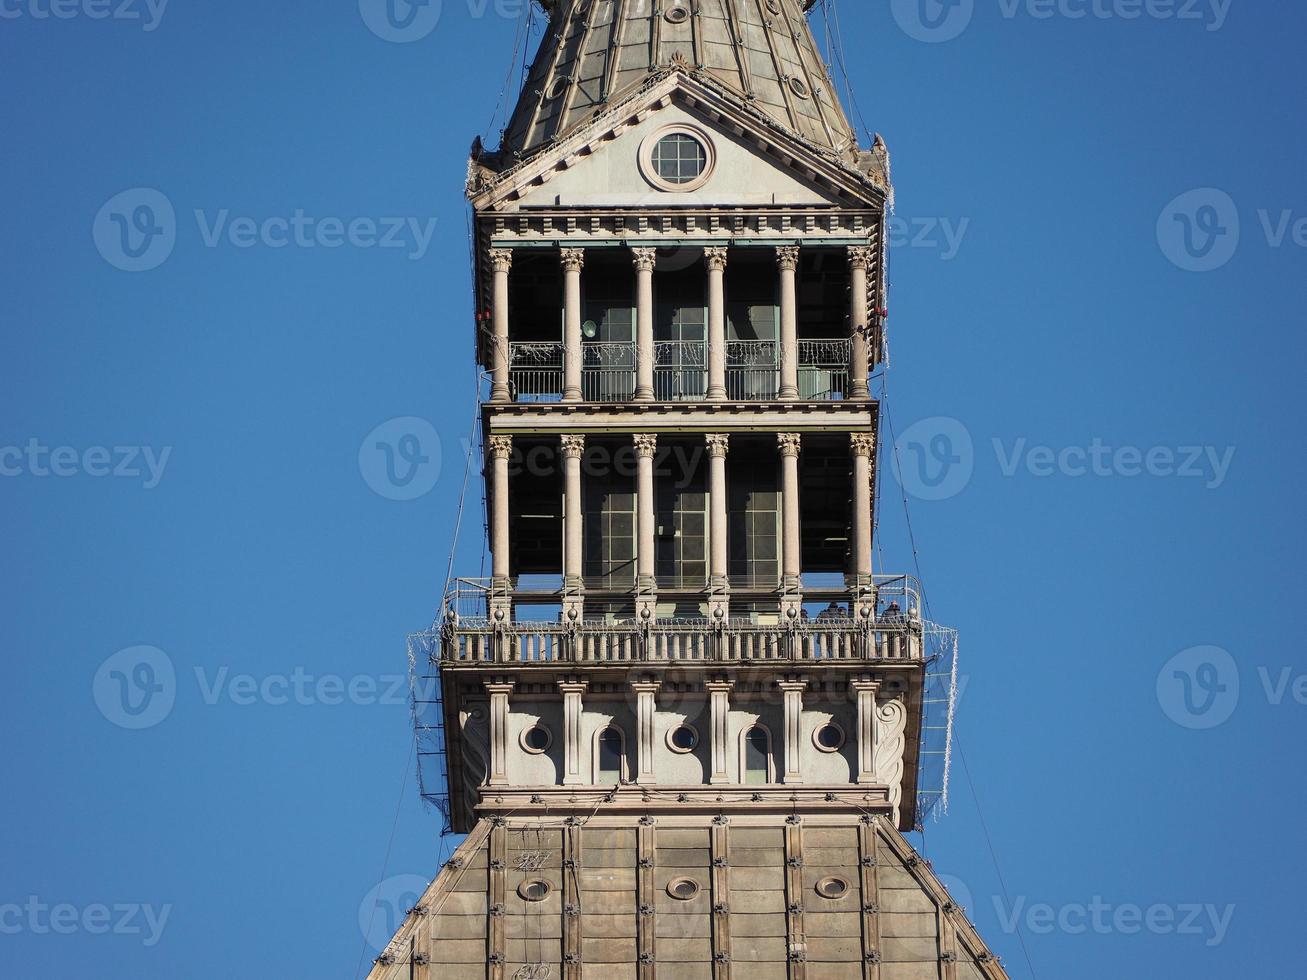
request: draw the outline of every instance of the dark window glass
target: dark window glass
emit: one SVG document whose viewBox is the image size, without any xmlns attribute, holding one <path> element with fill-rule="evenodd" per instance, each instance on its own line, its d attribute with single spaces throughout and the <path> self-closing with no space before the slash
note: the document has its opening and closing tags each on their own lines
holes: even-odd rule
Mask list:
<svg viewBox="0 0 1307 980">
<path fill-rule="evenodd" d="M 599 738 L 599 773 L 598 784 L 615 784 L 620 782 L 622 767 L 622 736 L 617 730 L 610 728 L 602 733 Z"/>
<path fill-rule="evenodd" d="M 826 725 L 821 728 L 818 733 L 818 741 L 821 746 L 828 749 L 837 749 L 842 743 L 842 735 L 839 729 L 832 725 Z"/>
<path fill-rule="evenodd" d="M 694 138 L 685 134 L 672 134 L 659 141 L 654 149 L 652 158 L 655 171 L 661 179 L 673 184 L 683 184 L 692 182 L 702 175 L 707 163 L 707 155 L 703 146 Z"/>
<path fill-rule="evenodd" d="M 528 747 L 535 751 L 544 751 L 548 746 L 550 741 L 548 732 L 542 728 L 537 726 L 529 730 L 525 736 L 525 741 Z"/>
<path fill-rule="evenodd" d="M 675 747 L 684 751 L 689 751 L 696 747 L 698 740 L 693 730 L 684 725 L 676 729 L 672 734 L 672 742 Z"/>
<path fill-rule="evenodd" d="M 754 727 L 745 736 L 745 759 L 746 783 L 751 785 L 764 784 L 768 783 L 768 756 L 769 742 L 766 732 L 758 727 Z"/>
<path fill-rule="evenodd" d="M 729 509 L 729 573 L 733 582 L 748 587 L 772 587 L 779 582 L 780 499 L 777 463 L 774 455 L 769 458 L 751 459 L 747 457 L 729 460 L 730 471 L 728 483 Z"/>
<path fill-rule="evenodd" d="M 669 444 L 658 460 L 658 476 L 655 482 L 656 514 L 656 573 L 659 583 L 666 588 L 700 588 L 707 583 L 707 472 L 706 455 L 701 446 Z"/>
</svg>

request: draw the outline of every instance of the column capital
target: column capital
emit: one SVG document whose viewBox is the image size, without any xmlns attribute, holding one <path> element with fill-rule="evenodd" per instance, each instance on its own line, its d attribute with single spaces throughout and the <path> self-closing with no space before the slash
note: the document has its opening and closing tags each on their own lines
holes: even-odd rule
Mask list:
<svg viewBox="0 0 1307 980">
<path fill-rule="evenodd" d="M 800 254 L 800 246 L 780 246 L 776 248 L 776 255 L 778 266 L 781 271 L 787 271 L 792 272 L 797 270 Z"/>
<path fill-rule="evenodd" d="M 866 270 L 872 267 L 875 257 L 875 249 L 869 245 L 863 246 L 849 246 L 848 251 L 848 258 L 851 267 L 856 270 Z"/>
<path fill-rule="evenodd" d="M 514 255 L 512 249 L 498 248 L 491 248 L 487 250 L 487 257 L 494 271 L 498 273 L 506 273 L 511 271 Z"/>
<path fill-rule="evenodd" d="M 875 451 L 876 443 L 876 435 L 871 432 L 855 432 L 850 435 L 850 440 L 852 451 L 855 456 L 871 457 Z"/>
<path fill-rule="evenodd" d="M 588 688 L 589 681 L 584 679 L 570 678 L 559 678 L 557 681 L 557 686 L 561 694 L 584 694 Z"/>
<path fill-rule="evenodd" d="M 650 272 L 654 271 L 657 249 L 649 247 L 634 247 L 631 249 L 633 264 L 638 272 Z"/>
<path fill-rule="evenodd" d="M 704 687 L 709 693 L 728 694 L 733 690 L 735 683 L 733 680 L 724 679 L 706 680 Z"/>
<path fill-rule="evenodd" d="M 800 455 L 802 438 L 800 433 L 778 433 L 776 437 L 778 445 L 782 455 L 786 457 L 797 457 Z"/>
<path fill-rule="evenodd" d="M 802 693 L 806 691 L 809 683 L 807 679 L 795 677 L 789 678 L 778 678 L 775 682 L 781 691 L 788 693 Z"/>
<path fill-rule="evenodd" d="M 728 455 L 730 438 L 728 434 L 722 433 L 705 435 L 705 440 L 707 448 L 711 457 L 718 458 L 724 458 Z"/>
<path fill-rule="evenodd" d="M 849 685 L 852 690 L 859 693 L 868 692 L 874 695 L 878 692 L 881 686 L 881 681 L 868 677 L 858 677 L 850 680 Z"/>
<path fill-rule="evenodd" d="M 632 691 L 638 694 L 656 694 L 660 692 L 662 685 L 661 681 L 642 680 L 630 682 L 630 687 Z"/>
<path fill-rule="evenodd" d="M 516 686 L 516 681 L 500 678 L 487 679 L 484 683 L 485 690 L 492 695 L 510 695 Z"/>
<path fill-rule="evenodd" d="M 633 442 L 637 455 L 641 458 L 652 459 L 655 455 L 657 451 L 658 439 L 657 435 L 652 433 L 640 433 L 633 436 Z"/>
<path fill-rule="evenodd" d="M 582 434 L 565 434 L 560 437 L 560 441 L 563 454 L 566 458 L 575 459 L 580 459 L 583 454 L 585 447 L 586 437 Z"/>
<path fill-rule="evenodd" d="M 725 247 L 709 247 L 704 249 L 704 252 L 709 271 L 724 271 L 727 264 L 728 249 Z"/>
<path fill-rule="evenodd" d="M 512 436 L 506 435 L 495 435 L 489 437 L 488 443 L 490 451 L 491 457 L 495 459 L 506 459 L 511 456 L 513 449 L 514 441 Z"/>
<path fill-rule="evenodd" d="M 560 257 L 561 263 L 565 271 L 579 271 L 583 268 L 585 260 L 585 250 L 578 248 L 563 248 L 560 252 Z"/>
</svg>

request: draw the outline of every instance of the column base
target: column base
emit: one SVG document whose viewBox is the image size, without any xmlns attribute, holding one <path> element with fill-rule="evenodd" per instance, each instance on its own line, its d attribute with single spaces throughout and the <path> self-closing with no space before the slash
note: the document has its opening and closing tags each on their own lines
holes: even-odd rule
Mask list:
<svg viewBox="0 0 1307 980">
<path fill-rule="evenodd" d="M 494 578 L 492 582 L 489 603 L 489 610 L 492 621 L 498 623 L 512 622 L 513 587 L 511 579 L 505 578 Z"/>
<path fill-rule="evenodd" d="M 799 400 L 799 392 L 797 387 L 782 387 L 778 394 L 778 400 L 785 401 L 795 401 Z"/>
<path fill-rule="evenodd" d="M 706 400 L 713 401 L 724 401 L 727 397 L 727 390 L 723 387 L 710 387 L 706 393 Z"/>
<path fill-rule="evenodd" d="M 510 387 L 506 384 L 494 384 L 492 387 L 490 400 L 495 403 L 508 403 L 512 401 Z"/>
<path fill-rule="evenodd" d="M 851 610 L 855 618 L 874 618 L 877 598 L 872 576 L 860 574 L 846 575 L 846 584 L 850 592 Z"/>
<path fill-rule="evenodd" d="M 849 396 L 850 400 L 866 400 L 871 397 L 869 387 L 866 382 L 853 382 L 850 387 Z"/>
</svg>

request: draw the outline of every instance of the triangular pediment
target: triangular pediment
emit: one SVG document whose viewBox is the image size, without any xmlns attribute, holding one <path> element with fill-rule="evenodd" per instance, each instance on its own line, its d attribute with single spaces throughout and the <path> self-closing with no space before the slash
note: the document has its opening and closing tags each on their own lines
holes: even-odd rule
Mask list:
<svg viewBox="0 0 1307 980">
<path fill-rule="evenodd" d="M 877 173 L 862 173 L 790 134 L 749 108 L 746 102 L 706 81 L 674 70 L 657 84 L 644 87 L 581 130 L 500 175 L 484 175 L 471 192 L 476 210 L 508 212 L 535 207 L 632 208 L 771 206 L 878 207 L 887 194 Z M 642 163 L 651 142 L 682 127 L 709 140 L 714 160 L 707 181 L 689 191 L 671 191 L 650 179 Z"/>
</svg>

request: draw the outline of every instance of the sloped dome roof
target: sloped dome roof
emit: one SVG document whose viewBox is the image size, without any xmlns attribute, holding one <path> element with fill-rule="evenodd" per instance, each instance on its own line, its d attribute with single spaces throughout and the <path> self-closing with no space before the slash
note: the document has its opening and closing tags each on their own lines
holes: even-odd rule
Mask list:
<svg viewBox="0 0 1307 980">
<path fill-rule="evenodd" d="M 857 158 L 856 138 L 836 95 L 806 19 L 806 0 L 540 0 L 550 14 L 549 25 L 504 136 L 501 150 L 511 158 L 525 158 L 578 128 L 604 108 L 637 89 L 650 74 L 675 65 L 709 78 L 818 149 L 850 161 Z"/>
</svg>

